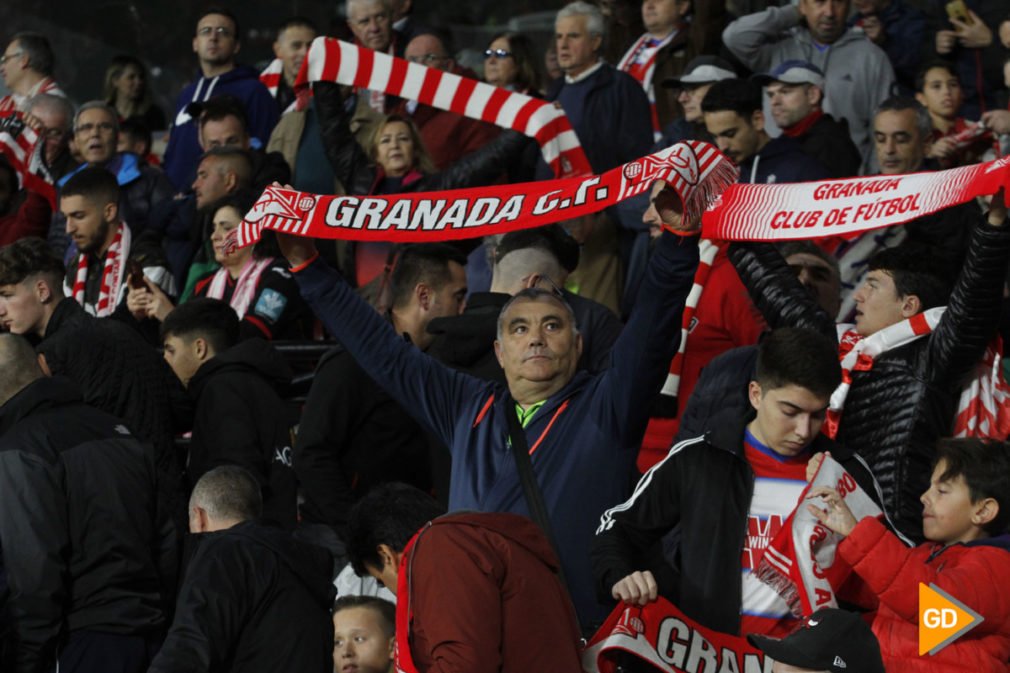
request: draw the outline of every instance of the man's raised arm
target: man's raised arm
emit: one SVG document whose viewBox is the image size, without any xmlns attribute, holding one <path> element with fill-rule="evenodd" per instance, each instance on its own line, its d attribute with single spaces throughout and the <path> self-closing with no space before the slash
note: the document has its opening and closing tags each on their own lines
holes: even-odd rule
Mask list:
<svg viewBox="0 0 1010 673">
<path fill-rule="evenodd" d="M 311 239 L 277 232 L 278 242 L 310 307 L 331 334 L 335 336 L 368 375 L 385 390 L 421 424 L 448 446 L 452 446 L 452 437 L 458 409 L 479 395 L 479 390 L 490 385 L 454 371 L 429 357 L 398 335 L 390 324 L 354 291 L 338 273 L 321 260 Z"/>
</svg>

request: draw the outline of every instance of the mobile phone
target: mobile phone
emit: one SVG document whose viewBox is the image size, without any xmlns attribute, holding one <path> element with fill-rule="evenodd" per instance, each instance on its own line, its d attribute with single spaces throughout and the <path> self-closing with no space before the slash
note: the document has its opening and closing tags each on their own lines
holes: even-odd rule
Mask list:
<svg viewBox="0 0 1010 673">
<path fill-rule="evenodd" d="M 968 25 L 972 25 L 973 21 L 970 16 L 967 8 L 963 0 L 953 0 L 945 5 L 946 10 L 950 19 L 958 21 Z"/>
<path fill-rule="evenodd" d="M 144 281 L 144 275 L 142 266 L 138 260 L 134 259 L 128 259 L 126 265 L 127 282 L 131 288 L 141 290 L 146 289 L 146 285 Z"/>
</svg>

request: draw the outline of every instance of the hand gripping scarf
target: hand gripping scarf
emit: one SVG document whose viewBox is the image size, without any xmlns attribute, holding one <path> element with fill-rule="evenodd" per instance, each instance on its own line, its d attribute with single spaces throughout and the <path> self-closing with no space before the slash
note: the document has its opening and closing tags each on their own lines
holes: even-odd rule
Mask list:
<svg viewBox="0 0 1010 673">
<path fill-rule="evenodd" d="M 39 136 L 32 128 L 24 124 L 21 113 L 12 111 L 0 114 L 0 153 L 7 157 L 18 178 L 18 187 L 34 191 L 48 200 L 51 207 L 55 212 L 57 207 L 55 189 L 52 183 L 30 171 L 32 155 L 42 149 L 38 145 Z"/>
<path fill-rule="evenodd" d="M 96 307 L 96 317 L 105 317 L 111 315 L 115 310 L 120 287 L 126 276 L 126 264 L 131 246 L 131 233 L 128 226 L 120 221 L 115 237 L 107 251 L 103 268 L 99 297 Z M 87 276 L 89 254 L 81 253 L 79 259 L 73 289 L 73 297 L 81 306 L 85 306 L 85 287 Z"/>
<path fill-rule="evenodd" d="M 928 335 L 934 330 L 945 312 L 947 307 L 936 307 L 884 328 L 865 338 L 856 333 L 853 325 L 838 324 L 839 352 L 842 369 L 842 382 L 832 394 L 823 432 L 833 438 L 837 435 L 842 412 L 852 381 L 852 371 L 870 371 L 877 356 Z M 956 417 L 954 421 L 954 437 L 985 437 L 1002 440 L 1010 430 L 1010 389 L 1003 377 L 1001 364 L 1002 342 L 998 337 L 989 345 L 984 356 L 960 391 Z"/>
<path fill-rule="evenodd" d="M 825 456 L 814 478 L 801 494 L 795 509 L 766 548 L 753 571 L 760 580 L 770 586 L 786 601 L 792 614 L 800 618 L 824 607 L 837 607 L 834 589 L 844 581 L 847 571 L 834 563 L 837 547 L 843 537 L 823 526 L 806 508 L 806 494 L 816 486 L 828 486 L 836 489 L 857 520 L 870 516 L 880 516 L 883 512 L 836 460 Z"/>
<path fill-rule="evenodd" d="M 368 49 L 332 38 L 320 37 L 314 40 L 307 54 L 295 84 L 296 93 L 316 81 L 334 82 L 404 98 L 518 131 L 536 139 L 540 144 L 544 160 L 560 178 L 591 174 L 590 165 L 564 112 L 548 102 Z"/>
</svg>

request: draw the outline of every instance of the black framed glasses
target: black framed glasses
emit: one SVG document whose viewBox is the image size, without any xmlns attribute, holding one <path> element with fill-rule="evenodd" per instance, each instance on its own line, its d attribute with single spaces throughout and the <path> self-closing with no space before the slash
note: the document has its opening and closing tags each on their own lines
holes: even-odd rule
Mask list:
<svg viewBox="0 0 1010 673">
<path fill-rule="evenodd" d="M 19 51 L 13 53 L 5 55 L 0 58 L 0 65 L 4 65 L 8 62 L 23 55 L 23 52 Z"/>
<path fill-rule="evenodd" d="M 490 58 L 494 56 L 498 58 L 507 58 L 513 56 L 512 52 L 502 49 L 485 49 L 484 54 L 485 58 Z"/>
</svg>

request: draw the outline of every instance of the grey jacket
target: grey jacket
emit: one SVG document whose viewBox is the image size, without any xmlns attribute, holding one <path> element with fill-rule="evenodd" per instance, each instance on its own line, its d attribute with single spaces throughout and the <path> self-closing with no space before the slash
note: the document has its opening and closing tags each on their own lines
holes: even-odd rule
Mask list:
<svg viewBox="0 0 1010 673">
<path fill-rule="evenodd" d="M 826 73 L 824 110 L 835 117 L 847 119 L 851 137 L 863 156 L 864 171 L 873 161 L 872 123 L 876 109 L 890 94 L 896 76 L 885 52 L 868 40 L 860 30 L 850 28 L 833 44 L 822 51 L 815 46 L 810 32 L 799 24 L 800 16 L 796 6 L 771 7 L 764 11 L 744 16 L 730 23 L 723 33 L 723 41 L 730 51 L 754 72 L 767 72 L 783 61 L 797 59 L 812 63 Z"/>
</svg>

